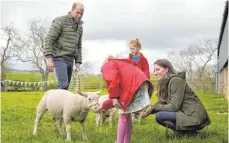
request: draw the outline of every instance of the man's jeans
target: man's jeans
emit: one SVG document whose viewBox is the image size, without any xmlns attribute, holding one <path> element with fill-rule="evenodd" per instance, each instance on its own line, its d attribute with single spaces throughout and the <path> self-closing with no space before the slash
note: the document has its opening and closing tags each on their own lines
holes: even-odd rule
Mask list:
<svg viewBox="0 0 229 143">
<path fill-rule="evenodd" d="M 53 61 L 54 61 L 56 76 L 58 83 L 58 87 L 56 88 L 60 89 L 64 89 L 68 90 L 68 89 L 71 79 L 73 67 L 73 61 L 70 61 L 59 58 L 54 58 Z"/>
<path fill-rule="evenodd" d="M 157 124 L 158 122 L 160 125 L 173 129 L 177 129 L 175 128 L 176 126 L 176 112 L 172 112 L 162 111 L 161 112 L 157 112 L 156 117 Z M 166 122 L 169 121 L 168 123 Z"/>
</svg>

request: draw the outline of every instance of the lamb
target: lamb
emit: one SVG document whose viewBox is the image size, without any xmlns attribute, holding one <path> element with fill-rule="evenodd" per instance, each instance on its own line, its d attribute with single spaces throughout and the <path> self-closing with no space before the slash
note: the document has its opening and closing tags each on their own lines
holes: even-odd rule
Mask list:
<svg viewBox="0 0 229 143">
<path fill-rule="evenodd" d="M 95 120 L 96 120 L 96 124 L 97 126 L 102 125 L 105 120 L 105 119 L 109 117 L 109 124 L 111 128 L 112 126 L 114 117 L 116 113 L 116 108 L 111 108 L 113 109 L 110 109 L 104 112 L 98 113 L 96 113 Z M 99 99 L 99 103 L 100 105 L 104 103 L 103 102 L 107 100 L 108 98 L 109 100 L 109 96 L 107 95 L 102 95 L 104 96 L 100 96 Z"/>
<path fill-rule="evenodd" d="M 53 89 L 48 91 L 47 91 L 42 98 L 38 106 L 37 107 L 37 112 L 35 121 L 33 134 L 35 135 L 37 133 L 38 127 L 39 122 L 46 111 L 50 111 L 49 112 L 53 118 L 54 122 L 56 125 L 60 135 L 64 135 L 65 134 L 62 126 L 62 122 L 65 124 L 66 128 L 67 135 L 66 140 L 71 141 L 71 121 L 76 121 L 80 122 L 82 131 L 83 140 L 87 140 L 87 137 L 85 131 L 85 120 L 87 116 L 89 109 L 90 108 L 94 113 L 98 106 L 99 106 L 98 101 L 99 98 L 98 93 L 100 93 L 100 91 L 96 92 L 87 92 L 83 93 L 79 91 L 77 95 L 69 91 L 61 89 Z"/>
</svg>

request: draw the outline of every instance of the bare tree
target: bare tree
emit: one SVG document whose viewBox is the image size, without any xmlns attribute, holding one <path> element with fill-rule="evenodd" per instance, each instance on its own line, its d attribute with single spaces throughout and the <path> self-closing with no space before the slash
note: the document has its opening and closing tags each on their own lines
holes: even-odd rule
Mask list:
<svg viewBox="0 0 229 143">
<path fill-rule="evenodd" d="M 88 61 L 89 62 L 84 62 L 81 66 L 80 71 L 85 74 L 91 74 L 92 73 L 91 70 L 92 72 L 92 67 L 93 63 Z"/>
<path fill-rule="evenodd" d="M 169 59 L 178 70 L 187 72 L 187 78 L 190 80 L 194 80 L 194 78 L 198 79 L 199 80 L 205 79 L 206 74 L 205 73 L 206 66 L 211 62 L 215 62 L 213 61 L 216 60 L 217 40 L 215 39 L 209 38 L 201 41 L 197 44 L 190 45 L 190 46 L 180 51 L 176 52 L 175 51 L 169 52 L 168 57 Z"/>
<path fill-rule="evenodd" d="M 206 65 L 204 72 L 202 76 L 203 76 L 202 80 L 214 82 L 215 81 L 216 73 L 216 65 L 208 65 L 207 67 Z M 200 72 L 197 72 L 197 76 L 198 77 L 201 75 L 198 75 Z"/>
<path fill-rule="evenodd" d="M 43 85 L 43 90 L 47 90 L 47 82 L 45 82 L 43 81 L 47 81 L 49 73 L 45 57 L 44 55 L 45 37 L 47 33 L 47 31 L 42 24 L 41 21 L 32 20 L 30 23 L 28 39 L 24 40 L 24 44 L 22 48 L 21 46 L 21 51 L 20 51 L 18 56 L 20 61 L 24 62 L 28 62 L 31 63 L 34 67 L 38 69 L 42 77 L 42 81 L 45 83 Z"/>
<path fill-rule="evenodd" d="M 215 60 L 216 62 L 217 54 L 216 56 L 217 48 L 217 41 L 216 39 L 212 39 L 208 38 L 209 39 L 205 39 L 199 42 L 200 43 L 195 46 L 196 58 L 192 61 L 194 61 L 197 68 L 198 74 L 199 75 L 198 79 L 202 79 L 204 78 L 204 74 L 206 67 L 209 63 L 210 62 Z"/>
<path fill-rule="evenodd" d="M 176 51 L 169 52 L 168 56 L 169 60 L 170 60 L 177 71 L 186 71 L 186 73 L 187 79 L 191 80 L 193 76 L 192 66 L 193 64 L 191 58 L 191 56 L 189 56 L 188 52 L 184 50 L 181 50 L 183 51 L 175 52 Z"/>
<path fill-rule="evenodd" d="M 15 53 L 15 48 L 19 43 L 20 39 L 19 35 L 16 30 L 12 23 L 7 26 L 1 27 L 1 58 L 1 80 L 5 80 L 6 79 L 6 75 L 9 63 L 10 60 L 14 57 Z M 4 90 L 4 85 L 2 85 L 2 90 Z"/>
</svg>

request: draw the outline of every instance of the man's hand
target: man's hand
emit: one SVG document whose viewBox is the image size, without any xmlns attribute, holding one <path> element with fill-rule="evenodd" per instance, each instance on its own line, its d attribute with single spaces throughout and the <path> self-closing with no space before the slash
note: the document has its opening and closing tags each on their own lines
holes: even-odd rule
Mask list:
<svg viewBox="0 0 229 143">
<path fill-rule="evenodd" d="M 76 70 L 75 68 L 76 72 L 78 72 L 80 71 L 80 65 L 81 64 L 77 63 L 75 65 Z"/>
<path fill-rule="evenodd" d="M 54 63 L 51 57 L 47 58 L 46 62 L 47 60 L 47 64 L 49 72 L 53 72 L 54 70 Z"/>
<path fill-rule="evenodd" d="M 121 109 L 121 105 L 119 103 L 117 98 L 114 98 L 112 99 L 113 105 L 114 106 L 119 109 Z"/>
</svg>

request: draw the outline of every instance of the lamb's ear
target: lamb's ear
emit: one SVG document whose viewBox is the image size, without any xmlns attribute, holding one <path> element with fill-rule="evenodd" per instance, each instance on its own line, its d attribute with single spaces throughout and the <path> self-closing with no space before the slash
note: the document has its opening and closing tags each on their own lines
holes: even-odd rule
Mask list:
<svg viewBox="0 0 229 143">
<path fill-rule="evenodd" d="M 83 96 L 83 93 L 81 91 L 77 91 L 77 89 L 75 92 L 80 95 Z"/>
<path fill-rule="evenodd" d="M 100 91 L 95 92 L 93 93 L 98 94 L 102 91 L 100 90 Z"/>
<path fill-rule="evenodd" d="M 80 91 L 76 91 L 79 95 L 87 97 L 87 94 L 84 94 L 84 93 Z"/>
</svg>

